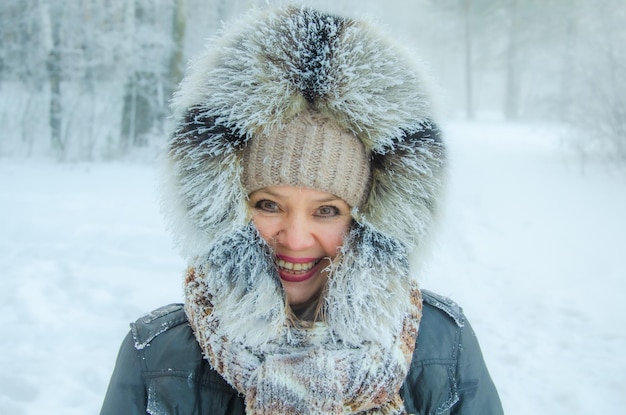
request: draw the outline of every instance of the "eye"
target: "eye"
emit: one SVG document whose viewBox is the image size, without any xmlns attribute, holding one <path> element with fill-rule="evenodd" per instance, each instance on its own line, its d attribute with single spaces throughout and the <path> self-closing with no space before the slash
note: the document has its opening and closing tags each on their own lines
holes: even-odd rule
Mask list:
<svg viewBox="0 0 626 415">
<path fill-rule="evenodd" d="M 322 206 L 318 208 L 316 212 L 316 216 L 325 217 L 332 217 L 340 215 L 340 209 L 334 206 Z"/>
<path fill-rule="evenodd" d="M 255 203 L 254 208 L 266 212 L 277 212 L 279 209 L 277 204 L 271 200 L 263 199 Z"/>
</svg>

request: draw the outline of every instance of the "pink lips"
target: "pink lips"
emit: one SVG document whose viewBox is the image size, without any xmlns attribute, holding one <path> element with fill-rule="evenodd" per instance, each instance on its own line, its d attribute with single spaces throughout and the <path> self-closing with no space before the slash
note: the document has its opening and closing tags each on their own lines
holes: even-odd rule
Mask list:
<svg viewBox="0 0 626 415">
<path fill-rule="evenodd" d="M 316 261 L 319 258 L 296 258 L 283 255 L 276 255 L 276 256 L 279 260 L 283 260 L 287 262 L 296 263 L 304 263 Z"/>
<path fill-rule="evenodd" d="M 278 267 L 278 273 L 281 279 L 287 282 L 303 282 L 308 280 L 312 278 L 317 272 L 323 261 L 319 261 L 319 263 L 314 266 L 309 270 L 305 273 L 294 274 L 282 268 Z M 319 258 L 297 258 L 280 255 L 277 255 L 277 259 L 296 264 L 306 263 L 315 261 Z"/>
</svg>

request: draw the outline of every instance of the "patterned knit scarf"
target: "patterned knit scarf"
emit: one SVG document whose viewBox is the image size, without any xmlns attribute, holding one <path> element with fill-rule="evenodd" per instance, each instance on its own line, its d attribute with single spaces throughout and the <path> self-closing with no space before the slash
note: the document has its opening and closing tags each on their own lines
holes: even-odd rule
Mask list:
<svg viewBox="0 0 626 415">
<path fill-rule="evenodd" d="M 185 281 L 185 309 L 198 342 L 211 366 L 245 398 L 246 414 L 406 414 L 399 392 L 410 366 L 421 315 L 421 295 L 417 284 L 409 275 L 405 251 L 397 242 L 361 225 L 357 225 L 346 238 L 342 251 L 330 266 L 328 287 L 324 297 L 325 321 L 315 323 L 309 328 L 298 328 L 293 325 L 286 312 L 284 296 L 271 252 L 254 227 L 250 226 L 218 242 L 207 256 L 188 269 Z"/>
</svg>

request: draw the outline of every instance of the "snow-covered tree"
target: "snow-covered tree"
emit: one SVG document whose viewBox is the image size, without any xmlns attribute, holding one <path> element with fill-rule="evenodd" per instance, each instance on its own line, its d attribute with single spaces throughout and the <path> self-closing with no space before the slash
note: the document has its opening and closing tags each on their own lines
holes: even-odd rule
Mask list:
<svg viewBox="0 0 626 415">
<path fill-rule="evenodd" d="M 150 150 L 164 140 L 167 132 L 168 100 L 182 76 L 187 59 L 197 54 L 224 21 L 252 7 L 264 7 L 267 0 L 82 0 L 76 3 L 53 0 L 4 0 L 0 5 L 0 118 L 4 127 L 0 144 L 0 156 L 40 154 L 67 160 L 113 158 Z M 421 56 L 444 91 L 446 115 L 481 118 L 487 114 L 513 120 L 565 122 L 577 133 L 572 141 L 584 153 L 603 151 L 614 159 L 626 160 L 624 139 L 626 82 L 623 74 L 626 63 L 625 40 L 626 3 L 622 0 L 441 0 L 390 1 L 365 0 L 301 0 L 306 4 L 334 13 L 364 16 L 376 19 Z"/>
<path fill-rule="evenodd" d="M 566 54 L 566 62 L 562 99 L 562 104 L 565 109 L 564 118 L 574 131 L 572 142 L 584 156 L 599 156 L 605 159 L 622 165 L 626 165 L 626 61 L 626 29 L 624 25 L 626 18 L 626 4 L 619 0 L 604 0 L 597 3 L 580 4 L 576 11 L 578 19 L 572 32 L 570 43 L 576 43 L 575 52 Z"/>
</svg>

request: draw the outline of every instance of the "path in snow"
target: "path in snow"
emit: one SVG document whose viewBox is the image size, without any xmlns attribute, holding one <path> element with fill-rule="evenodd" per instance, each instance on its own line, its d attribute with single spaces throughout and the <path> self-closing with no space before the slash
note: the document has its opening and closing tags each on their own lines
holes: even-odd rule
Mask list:
<svg viewBox="0 0 626 415">
<path fill-rule="evenodd" d="M 626 269 L 626 189 L 624 181 L 591 167 L 583 177 L 575 164 L 563 157 L 551 132 L 539 128 L 495 123 L 456 124 L 446 127 L 453 168 L 441 228 L 432 260 L 422 276 L 422 286 L 452 297 L 463 306 L 478 335 L 489 367 L 500 391 L 507 414 L 559 414 L 618 413 L 626 406 L 623 390 L 626 386 L 626 336 L 621 327 Z M 0 160 L 0 272 L 0 305 L 5 329 L 0 344 L 0 414 L 90 414 L 98 412 L 120 342 L 127 331 L 129 321 L 162 304 L 181 301 L 183 263 L 172 247 L 157 209 L 155 175 L 153 166 L 118 164 L 68 165 Z"/>
</svg>

